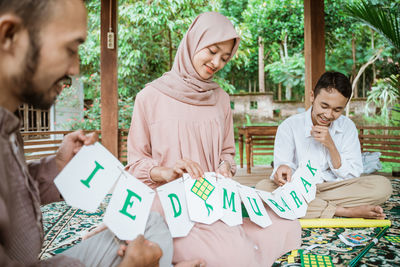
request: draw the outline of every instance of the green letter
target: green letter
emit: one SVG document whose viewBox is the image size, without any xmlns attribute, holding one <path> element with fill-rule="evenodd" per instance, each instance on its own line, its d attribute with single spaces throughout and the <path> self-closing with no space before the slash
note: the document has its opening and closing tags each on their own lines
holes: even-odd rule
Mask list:
<svg viewBox="0 0 400 267">
<path fill-rule="evenodd" d="M 288 206 L 283 197 L 281 197 L 281 199 L 285 207 L 289 210 L 290 210 L 292 209 Z"/>
<path fill-rule="evenodd" d="M 302 177 L 300 177 L 302 181 L 304 187 L 307 193 L 308 193 L 307 184 L 310 188 L 312 186 L 309 182 Z"/>
<path fill-rule="evenodd" d="M 311 164 L 309 159 L 307 166 L 308 170 L 309 169 L 313 176 L 315 176 L 315 172 L 317 169 L 311 167 Z"/>
<path fill-rule="evenodd" d="M 253 198 L 253 200 L 255 204 L 256 208 L 257 206 L 258 211 L 256 212 L 253 206 L 250 198 L 248 197 L 247 197 L 255 214 L 259 216 L 262 216 L 262 214 L 258 206 L 255 198 Z"/>
<path fill-rule="evenodd" d="M 277 202 L 272 199 L 268 199 L 275 207 L 276 205 L 276 209 L 277 207 L 281 212 L 285 212 L 285 209 L 280 206 Z"/>
<path fill-rule="evenodd" d="M 174 218 L 175 218 L 181 215 L 182 209 L 181 210 L 181 205 L 179 199 L 177 195 L 173 193 L 169 194 L 168 197 L 169 197 L 173 208 L 174 214 Z M 175 205 L 173 199 L 177 199 L 176 200 L 179 206 L 179 211 L 176 210 Z"/>
<path fill-rule="evenodd" d="M 136 197 L 141 203 L 142 198 L 134 192 L 130 191 L 132 190 L 127 189 L 128 195 L 126 199 L 123 207 L 119 212 L 127 216 L 133 220 L 135 220 L 136 216 L 137 215 L 132 215 L 127 212 L 127 208 L 130 207 L 132 207 L 133 203 L 133 199 L 131 202 L 131 198 L 134 197 Z"/>
<path fill-rule="evenodd" d="M 290 191 L 290 194 L 295 202 L 297 206 L 298 209 L 302 204 L 301 200 L 299 199 L 296 193 L 296 191 L 292 191 L 291 193 Z"/>
<path fill-rule="evenodd" d="M 95 162 L 96 166 L 95 168 L 90 175 L 86 180 L 80 180 L 86 187 L 90 188 L 90 185 L 89 184 L 92 179 L 97 172 L 98 171 L 101 169 L 104 169 L 104 167 L 102 167 L 96 160 Z"/>
<path fill-rule="evenodd" d="M 223 188 L 224 193 L 223 196 L 224 201 L 223 206 L 224 209 L 227 209 L 226 205 L 226 201 L 228 203 L 228 207 L 230 207 L 232 203 L 233 208 L 232 211 L 235 212 L 236 212 L 235 208 L 234 199 L 235 193 L 233 192 L 232 191 L 230 199 L 228 199 L 227 192 L 226 188 Z"/>
</svg>

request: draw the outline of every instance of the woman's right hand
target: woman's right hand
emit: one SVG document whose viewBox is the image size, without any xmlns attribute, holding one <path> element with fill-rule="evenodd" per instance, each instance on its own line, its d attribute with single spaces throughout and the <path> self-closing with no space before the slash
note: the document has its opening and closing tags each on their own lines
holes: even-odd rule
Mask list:
<svg viewBox="0 0 400 267">
<path fill-rule="evenodd" d="M 180 177 L 182 177 L 185 172 L 189 174 L 193 179 L 199 179 L 204 176 L 204 172 L 199 164 L 189 159 L 179 159 L 172 168 L 166 167 L 156 167 L 152 168 L 150 172 L 150 176 L 153 181 L 160 182 L 169 182 L 174 180 Z"/>
</svg>

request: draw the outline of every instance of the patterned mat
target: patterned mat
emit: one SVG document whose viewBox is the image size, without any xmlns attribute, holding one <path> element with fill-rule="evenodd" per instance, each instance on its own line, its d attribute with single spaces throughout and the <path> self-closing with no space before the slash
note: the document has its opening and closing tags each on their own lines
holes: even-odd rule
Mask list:
<svg viewBox="0 0 400 267">
<path fill-rule="evenodd" d="M 45 240 L 40 257 L 42 260 L 48 258 L 63 251 L 80 242 L 81 236 L 101 222 L 105 209 L 110 198 L 108 195 L 95 213 L 90 213 L 72 208 L 64 202 L 53 203 L 42 207 L 45 236 Z M 373 238 L 378 228 L 314 228 L 312 229 L 303 229 L 302 236 L 303 243 L 302 248 L 310 253 L 325 255 L 330 255 L 335 266 L 345 266 L 362 250 L 362 246 L 354 247 L 350 247 L 343 243 L 337 236 L 342 233 L 349 233 L 362 234 Z M 378 244 L 373 247 L 361 260 L 359 266 L 400 266 L 400 243 L 392 243 L 385 238 L 381 238 Z M 400 179 L 392 180 L 394 194 L 390 198 L 383 207 L 388 217 L 392 222 L 392 225 L 384 236 L 396 236 L 400 235 Z M 275 262 L 273 266 L 301 266 L 299 257 L 295 257 L 295 264 L 288 265 L 287 261 L 288 253 Z"/>
<path fill-rule="evenodd" d="M 301 249 L 309 253 L 323 255 L 328 255 L 332 257 L 332 261 L 335 266 L 347 266 L 352 258 L 357 256 L 364 246 L 351 247 L 342 242 L 337 236 L 342 233 L 347 234 L 347 233 L 360 234 L 367 236 L 373 239 L 381 228 L 311 228 L 302 230 L 302 245 Z M 392 243 L 382 237 L 377 245 L 373 246 L 369 251 L 360 261 L 358 266 L 400 266 L 400 243 Z M 392 179 L 393 190 L 393 194 L 383 207 L 387 215 L 387 219 L 391 220 L 392 224 L 384 236 L 400 236 L 400 179 Z M 277 260 L 273 266 L 300 266 L 300 257 L 295 257 L 295 264 L 289 265 L 287 261 L 289 253 Z"/>
</svg>

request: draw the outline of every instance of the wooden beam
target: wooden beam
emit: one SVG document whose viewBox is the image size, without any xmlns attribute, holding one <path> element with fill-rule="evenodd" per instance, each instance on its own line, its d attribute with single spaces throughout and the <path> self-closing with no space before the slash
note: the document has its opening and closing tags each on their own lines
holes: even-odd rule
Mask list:
<svg viewBox="0 0 400 267">
<path fill-rule="evenodd" d="M 305 108 L 307 109 L 311 106 L 310 98 L 310 94 L 317 82 L 319 78 L 325 71 L 325 42 L 324 19 L 324 0 L 304 0 L 304 32 L 305 66 Z"/>
<path fill-rule="evenodd" d="M 101 61 L 100 65 L 101 79 L 101 126 L 102 144 L 113 154 L 118 158 L 118 90 L 117 67 L 117 19 L 118 15 L 117 11 L 118 7 L 118 0 L 101 0 Z M 114 49 L 108 49 L 108 34 L 111 29 L 114 34 Z"/>
</svg>

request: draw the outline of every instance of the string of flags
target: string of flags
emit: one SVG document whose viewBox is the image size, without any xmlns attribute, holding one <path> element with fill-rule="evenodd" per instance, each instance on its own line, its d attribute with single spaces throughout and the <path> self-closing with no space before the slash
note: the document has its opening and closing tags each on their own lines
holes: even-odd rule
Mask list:
<svg viewBox="0 0 400 267">
<path fill-rule="evenodd" d="M 210 224 L 220 220 L 230 226 L 242 225 L 242 214 L 241 203 L 243 203 L 251 221 L 263 228 L 268 227 L 272 223 L 263 203 L 265 203 L 280 217 L 291 220 L 302 217 L 306 214 L 308 204 L 315 198 L 317 182 L 322 174 L 309 159 L 301 165 L 292 176 L 291 181 L 278 188 L 272 193 L 259 190 L 243 185 L 233 180 L 211 172 L 206 173 L 200 180 L 192 179 L 189 174 L 185 174 L 180 178 L 158 187 L 155 191 L 124 170 L 124 166 L 105 148 L 99 142 L 93 145 L 84 146 L 59 174 L 54 181 L 58 189 L 68 204 L 74 207 L 94 213 L 107 193 L 116 185 L 104 217 L 104 222 L 111 231 L 121 240 L 133 240 L 138 234 L 143 234 L 154 198 L 158 194 L 165 216 L 172 237 L 184 237 L 188 234 L 196 222 Z"/>
</svg>

